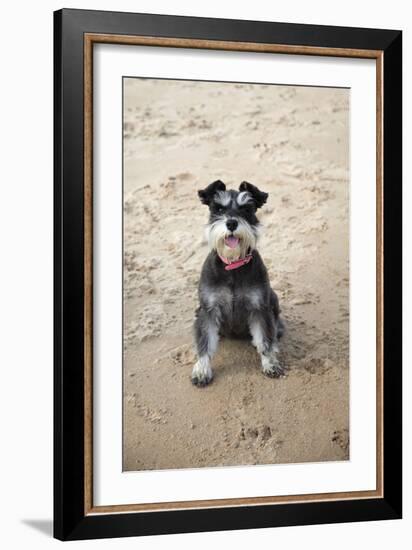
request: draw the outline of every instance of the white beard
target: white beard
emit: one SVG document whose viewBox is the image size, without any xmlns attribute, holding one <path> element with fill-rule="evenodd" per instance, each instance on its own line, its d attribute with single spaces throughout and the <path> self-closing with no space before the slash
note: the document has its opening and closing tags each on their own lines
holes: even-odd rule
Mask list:
<svg viewBox="0 0 412 550">
<path fill-rule="evenodd" d="M 222 218 L 210 224 L 206 227 L 206 236 L 210 250 L 215 250 L 221 256 L 231 261 L 242 259 L 246 256 L 248 252 L 256 248 L 259 234 L 259 226 L 250 226 L 246 221 L 241 218 L 237 218 L 238 226 L 233 233 L 228 230 L 226 224 L 226 218 Z M 227 246 L 225 242 L 225 238 L 231 235 L 239 239 L 238 245 L 234 248 Z"/>
</svg>

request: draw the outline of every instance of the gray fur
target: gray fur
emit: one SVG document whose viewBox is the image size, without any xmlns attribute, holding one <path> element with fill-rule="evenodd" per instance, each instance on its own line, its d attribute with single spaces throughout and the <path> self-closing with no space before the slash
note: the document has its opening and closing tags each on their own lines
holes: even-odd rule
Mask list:
<svg viewBox="0 0 412 550">
<path fill-rule="evenodd" d="M 285 373 L 277 358 L 279 338 L 283 335 L 284 325 L 280 317 L 278 297 L 271 287 L 266 268 L 257 249 L 251 249 L 252 259 L 248 264 L 233 270 L 225 270 L 225 265 L 220 258 L 213 243 L 202 268 L 199 285 L 199 302 L 194 325 L 195 341 L 198 360 L 193 369 L 192 382 L 198 386 L 205 386 L 213 379 L 211 360 L 217 348 L 220 337 L 249 339 L 256 348 L 261 357 L 263 373 L 274 378 Z M 257 200 L 265 202 L 267 195 L 250 185 L 242 193 L 222 190 L 220 181 L 216 202 L 220 207 L 224 201 L 230 210 L 228 217 L 243 222 L 255 230 L 258 226 L 258 220 L 249 211 L 247 220 L 242 218 L 242 206 L 249 201 L 250 190 L 256 193 Z M 214 196 L 210 186 L 198 194 L 204 203 L 205 196 L 211 209 L 210 225 L 217 219 L 213 211 L 214 205 Z M 230 195 L 233 199 L 229 204 L 227 200 Z"/>
</svg>

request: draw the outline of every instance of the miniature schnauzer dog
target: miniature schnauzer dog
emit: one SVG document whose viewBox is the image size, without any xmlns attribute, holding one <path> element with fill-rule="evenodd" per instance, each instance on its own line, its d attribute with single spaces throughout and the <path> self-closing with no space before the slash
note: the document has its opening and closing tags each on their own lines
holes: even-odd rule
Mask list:
<svg viewBox="0 0 412 550">
<path fill-rule="evenodd" d="M 210 217 L 206 230 L 210 251 L 203 265 L 199 285 L 199 306 L 196 312 L 194 328 L 196 349 L 198 358 L 192 372 L 192 383 L 197 386 L 204 386 L 211 382 L 213 375 L 211 360 L 217 348 L 220 336 L 250 339 L 260 355 L 263 373 L 271 377 L 279 377 L 285 373 L 278 360 L 278 340 L 283 334 L 284 324 L 279 315 L 280 311 L 277 295 L 271 288 L 266 268 L 259 253 L 256 249 L 260 226 L 255 212 L 265 204 L 269 195 L 248 182 L 242 182 L 238 190 L 227 190 L 224 183 L 218 180 L 198 192 L 201 202 L 209 207 Z"/>
</svg>

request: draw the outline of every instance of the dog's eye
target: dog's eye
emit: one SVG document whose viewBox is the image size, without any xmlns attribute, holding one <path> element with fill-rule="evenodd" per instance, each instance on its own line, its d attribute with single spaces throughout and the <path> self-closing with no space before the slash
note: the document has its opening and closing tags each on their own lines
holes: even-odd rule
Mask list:
<svg viewBox="0 0 412 550">
<path fill-rule="evenodd" d="M 225 209 L 224 208 L 223 206 L 217 206 L 216 208 L 216 212 L 219 213 L 223 213 Z"/>
</svg>

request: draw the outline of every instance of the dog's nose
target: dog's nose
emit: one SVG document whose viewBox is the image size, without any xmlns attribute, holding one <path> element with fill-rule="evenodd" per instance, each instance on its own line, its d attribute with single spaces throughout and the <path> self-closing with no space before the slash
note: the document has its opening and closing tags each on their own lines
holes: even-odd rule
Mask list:
<svg viewBox="0 0 412 550">
<path fill-rule="evenodd" d="M 238 221 L 234 219 L 229 219 L 226 223 L 227 228 L 231 231 L 234 231 L 237 227 L 238 225 Z"/>
</svg>

